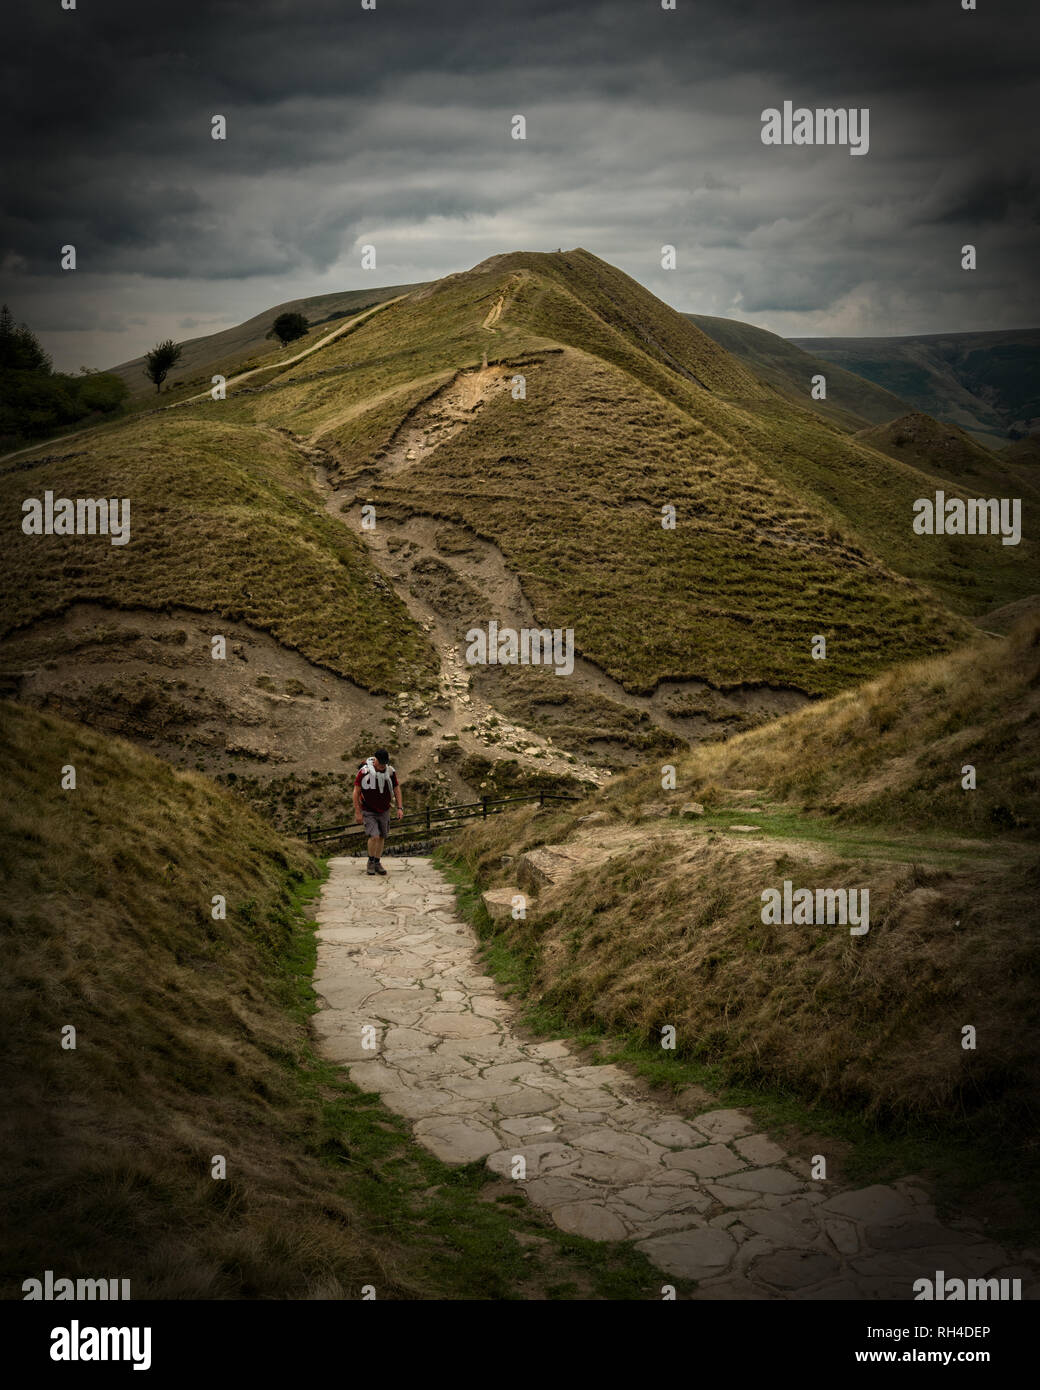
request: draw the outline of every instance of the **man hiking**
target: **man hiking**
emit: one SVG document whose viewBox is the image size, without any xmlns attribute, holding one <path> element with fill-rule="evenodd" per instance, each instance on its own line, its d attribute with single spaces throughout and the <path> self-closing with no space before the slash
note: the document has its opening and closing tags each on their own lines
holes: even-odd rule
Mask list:
<svg viewBox="0 0 1040 1390">
<path fill-rule="evenodd" d="M 363 823 L 368 835 L 368 854 L 367 875 L 385 875 L 387 871 L 382 865 L 380 858 L 389 829 L 391 799 L 396 799 L 397 819 L 403 818 L 402 794 L 395 770 L 389 763 L 389 755 L 386 749 L 380 748 L 359 767 L 353 787 L 353 800 L 356 823 Z"/>
</svg>

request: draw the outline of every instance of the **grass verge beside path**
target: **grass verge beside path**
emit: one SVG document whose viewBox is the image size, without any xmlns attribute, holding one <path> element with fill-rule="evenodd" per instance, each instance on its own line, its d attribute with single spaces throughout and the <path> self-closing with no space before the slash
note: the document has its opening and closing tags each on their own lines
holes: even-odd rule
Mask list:
<svg viewBox="0 0 1040 1390">
<path fill-rule="evenodd" d="M 317 1002 L 312 980 L 318 940 L 302 905 L 316 893 L 325 867 L 203 776 L 180 772 L 124 742 L 13 703 L 2 702 L 0 841 L 7 890 L 0 908 L 4 978 L 0 1030 L 5 1102 L 0 1114 L 0 1298 L 21 1299 L 23 1281 L 51 1269 L 59 1278 L 129 1278 L 133 1299 L 359 1299 L 366 1284 L 382 1299 L 660 1298 L 660 1272 L 628 1245 L 606 1246 L 564 1233 L 482 1164 L 449 1168 L 415 1142 L 409 1125 L 316 1054 L 309 1021 Z M 60 786 L 69 766 L 76 768 L 76 788 Z M 223 897 L 226 915 L 213 917 L 215 895 Z"/>
<path fill-rule="evenodd" d="M 772 806 L 762 810 L 719 808 L 685 824 L 690 834 L 708 834 L 731 832 L 734 825 L 753 825 L 757 828 L 748 837 L 763 836 L 780 841 L 806 841 L 826 848 L 845 859 L 879 859 L 888 863 L 958 865 L 971 862 L 980 852 L 992 848 L 1011 859 L 1028 851 L 1025 843 L 991 842 L 982 837 L 968 839 L 937 830 L 901 834 L 877 825 L 860 826 L 838 823 L 819 815 L 812 815 L 784 806 Z"/>
<path fill-rule="evenodd" d="M 537 944 L 518 945 L 493 923 L 483 904 L 480 885 L 463 856 L 452 846 L 438 848 L 433 859 L 454 887 L 460 913 L 474 928 L 480 940 L 483 966 L 519 1007 L 521 1026 L 537 1038 L 566 1038 L 585 1051 L 587 1062 L 622 1064 L 652 1087 L 663 1104 L 674 1103 L 685 1115 L 728 1106 L 747 1108 L 762 1129 L 795 1154 L 827 1154 L 829 1179 L 850 1187 L 889 1182 L 901 1177 L 921 1176 L 933 1186 L 940 1218 L 969 1214 L 984 1221 L 993 1239 L 1013 1244 L 1034 1243 L 1040 1233 L 1040 1160 L 1034 1147 L 1010 1149 L 999 1131 L 987 1143 L 950 1125 L 919 1121 L 896 1123 L 868 1116 L 856 1109 L 812 1100 L 793 1088 L 750 1081 L 725 1061 L 707 1063 L 675 1052 L 665 1053 L 638 1028 L 631 1031 L 599 1026 L 573 1010 L 546 1000 L 537 988 L 542 956 Z"/>
<path fill-rule="evenodd" d="M 319 1107 L 318 1127 L 307 1144 L 329 1166 L 354 1208 L 364 1213 L 363 1226 L 372 1239 L 390 1238 L 396 1248 L 408 1250 L 411 1271 L 425 1290 L 424 1297 L 468 1299 L 659 1299 L 662 1281 L 672 1283 L 680 1294 L 692 1291 L 694 1283 L 663 1274 L 628 1243 L 592 1241 L 560 1231 L 509 1182 L 498 1178 L 480 1161 L 458 1166 L 444 1164 L 412 1138 L 410 1122 L 388 1110 L 374 1093 L 363 1092 L 347 1079 L 344 1069 L 310 1052 L 298 1073 L 303 1094 Z M 301 980 L 312 975 L 316 956 L 315 922 L 308 922 Z M 301 1017 L 316 1010 L 316 995 L 308 982 L 300 991 Z"/>
</svg>

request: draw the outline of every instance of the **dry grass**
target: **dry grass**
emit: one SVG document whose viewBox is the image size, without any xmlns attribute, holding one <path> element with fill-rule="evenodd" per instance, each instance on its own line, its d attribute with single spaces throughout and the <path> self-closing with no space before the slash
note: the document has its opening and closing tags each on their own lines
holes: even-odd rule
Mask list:
<svg viewBox="0 0 1040 1390">
<path fill-rule="evenodd" d="M 765 388 L 694 326 L 597 258 L 578 251 L 561 256 L 508 255 L 391 306 L 321 357 L 342 372 L 324 381 L 295 381 L 289 372 L 270 391 L 228 405 L 243 418 L 275 422 L 318 437 L 339 462 L 340 478 L 380 506 L 424 512 L 462 522 L 499 546 L 546 625 L 574 626 L 584 654 L 634 690 L 649 690 L 662 678 L 698 675 L 723 684 L 756 679 L 828 694 L 894 663 L 954 644 L 966 631 L 941 604 L 901 574 L 925 581 L 961 611 L 975 611 L 1034 585 L 1032 553 L 976 545 L 973 538 L 913 537 L 910 503 L 929 487 L 926 477 L 868 448 Z M 379 453 L 413 407 L 460 367 L 476 365 L 485 350 L 493 363 L 543 353 L 523 404 L 494 397 L 464 430 L 397 479 L 379 478 Z M 812 662 L 808 639 L 821 631 L 830 641 L 828 662 Z M 503 293 L 507 303 L 492 335 L 481 328 L 489 306 Z M 678 508 L 678 528 L 662 531 L 659 510 L 666 500 Z"/>
<path fill-rule="evenodd" d="M 483 887 L 516 883 L 516 857 L 537 844 L 602 845 L 611 852 L 538 895 L 526 922 L 505 924 L 504 941 L 530 964 L 533 992 L 573 1020 L 654 1040 L 665 1023 L 676 1025 L 683 1055 L 721 1066 L 734 1079 L 758 1080 L 876 1115 L 961 1124 L 966 1133 L 1027 1135 L 1034 1124 L 1040 1069 L 1037 913 L 1040 867 L 1025 835 L 1037 822 L 1037 692 L 1040 685 L 1039 626 L 1034 619 L 1005 642 L 973 645 L 948 657 L 903 668 L 862 688 L 679 760 L 677 791 L 662 795 L 658 768 L 627 774 L 578 809 L 519 813 L 503 823 L 467 830 L 457 851 Z M 798 887 L 869 887 L 870 932 L 857 940 L 840 926 L 764 926 L 761 893 L 789 879 Z M 706 802 L 708 816 L 683 823 L 637 819 L 644 802 Z M 979 791 L 960 791 L 961 761 L 978 765 Z M 734 819 L 762 826 L 757 837 L 726 833 Z M 977 1051 L 960 1048 L 965 1023 L 978 1029 Z M 577 817 L 605 809 L 608 821 L 585 829 Z M 965 839 L 972 830 L 986 831 L 989 839 Z"/>
<path fill-rule="evenodd" d="M 1040 875 L 1020 858 L 984 857 L 959 869 L 894 863 L 792 839 L 757 843 L 692 828 L 686 835 L 655 837 L 650 829 L 639 845 L 620 846 L 608 863 L 577 874 L 534 899 L 525 922 L 506 925 L 503 938 L 512 951 L 535 962 L 530 987 L 542 1005 L 558 1008 L 569 1020 L 657 1043 L 666 1024 L 677 1028 L 679 1056 L 722 1066 L 728 1079 L 764 1083 L 882 1118 L 920 1119 L 1021 1136 L 1032 1132 L 1040 1073 L 1034 904 Z M 761 893 L 786 879 L 801 887 L 870 887 L 871 915 L 868 937 L 853 940 L 844 926 L 768 926 L 761 924 Z M 497 867 L 503 842 L 515 856 L 524 840 L 500 840 L 489 854 L 487 833 L 476 827 L 464 837 L 460 852 L 471 864 L 484 862 L 481 884 L 515 883 L 513 869 Z M 961 1050 L 961 1027 L 974 1024 L 981 1040 L 976 1053 Z"/>
<path fill-rule="evenodd" d="M 320 355 L 329 378 L 307 380 L 290 369 L 265 392 L 224 403 L 230 418 L 276 424 L 316 437 L 338 462 L 340 478 L 366 500 L 461 521 L 499 546 L 547 626 L 574 626 L 584 654 L 634 690 L 650 690 L 661 678 L 696 675 L 725 684 L 757 679 L 829 694 L 895 663 L 952 646 L 966 629 L 915 580 L 932 587 L 959 612 L 977 612 L 1037 587 L 1033 548 L 978 545 L 975 538 L 916 537 L 910 529 L 912 500 L 928 491 L 928 477 L 869 448 L 766 388 L 698 329 L 613 268 L 582 250 L 560 256 L 523 253 L 501 257 L 392 305 Z M 493 397 L 470 425 L 398 479 L 379 478 L 379 455 L 410 410 L 461 367 L 478 365 L 485 350 L 491 362 L 543 355 L 523 403 Z M 828 662 L 810 660 L 809 638 L 820 631 L 830 639 Z M 659 527 L 662 503 L 676 505 L 680 524 L 673 533 Z M 488 310 L 504 294 L 505 308 L 492 333 L 481 328 Z"/>
<path fill-rule="evenodd" d="M 421 509 L 456 520 L 499 545 L 545 626 L 574 628 L 576 649 L 634 692 L 649 692 L 661 679 L 699 677 L 720 686 L 759 681 L 827 694 L 893 663 L 953 642 L 963 629 L 941 606 L 836 533 L 814 512 L 707 431 L 695 428 L 641 385 L 591 356 L 568 354 L 541 367 L 537 391 L 519 408 L 506 396 L 491 399 L 469 429 L 397 479 L 377 485 L 376 494 L 400 508 Z M 818 632 L 828 637 L 828 660 L 811 659 L 812 638 Z M 676 528 L 661 528 L 661 506 L 667 501 L 677 508 Z"/>
<path fill-rule="evenodd" d="M 995 1108 L 1021 1132 L 1032 1115 L 1040 1072 L 1034 941 L 1020 929 L 1021 916 L 1040 881 L 1005 885 L 1000 864 L 968 873 L 883 866 L 850 855 L 816 854 L 793 842 L 778 848 L 750 846 L 724 836 L 686 849 L 647 844 L 539 902 L 533 918 L 542 943 L 544 1001 L 573 1010 L 577 1017 L 657 1041 L 663 1024 L 675 1024 L 683 1054 L 708 1062 L 725 1062 L 734 1076 L 793 1087 L 805 1095 L 893 1115 L 953 1118 L 983 1108 L 989 1121 Z M 760 920 L 761 892 L 788 877 L 800 886 L 870 886 L 871 932 L 861 943 L 841 927 L 766 927 Z M 962 1051 L 960 1028 L 971 1021 L 986 1041 L 977 1053 Z"/>
<path fill-rule="evenodd" d="M 511 257 L 502 260 L 536 263 L 540 279 L 528 281 L 517 299 L 516 316 L 534 332 L 592 353 L 648 386 L 741 459 L 754 464 L 773 486 L 803 502 L 822 536 L 835 528 L 897 572 L 934 590 L 958 612 L 976 613 L 1036 590 L 1040 583 L 1037 550 L 1030 530 L 1020 546 L 980 545 L 972 537 L 920 537 L 911 533 L 911 503 L 936 485 L 933 474 L 867 447 L 805 407 L 778 396 L 692 324 L 607 263 L 581 250 L 563 256 Z M 724 492 L 729 480 L 720 476 L 719 486 Z"/>
<path fill-rule="evenodd" d="M 20 516 L 21 499 L 53 490 L 57 497 L 130 497 L 131 541 L 114 547 L 105 536 L 24 536 L 19 527 L 11 534 L 3 583 L 5 633 L 60 612 L 75 600 L 158 609 L 174 604 L 249 623 L 314 661 L 377 693 L 428 680 L 436 665 L 431 646 L 399 600 L 376 575 L 358 537 L 324 512 L 309 482 L 309 467 L 293 447 L 273 431 L 252 429 L 220 419 L 175 411 L 132 421 L 96 439 L 90 451 L 0 478 L 7 510 Z"/>
<path fill-rule="evenodd" d="M 723 745 L 703 746 L 682 763 L 680 777 L 694 797 L 715 785 L 756 787 L 808 810 L 829 812 L 843 818 L 977 835 L 1017 829 L 1035 834 L 1040 826 L 1040 617 L 1028 615 L 1006 640 L 980 639 L 949 655 L 895 669 L 860 689 L 844 693 L 823 705 L 811 706 Z M 976 768 L 976 790 L 962 789 L 961 770 L 967 764 Z"/>
<path fill-rule="evenodd" d="M 497 544 L 545 626 L 574 627 L 580 651 L 632 690 L 646 692 L 664 678 L 700 677 L 721 685 L 760 681 L 825 695 L 964 638 L 966 625 L 949 610 L 979 613 L 1038 587 L 1033 542 L 1009 549 L 975 537 L 915 537 L 911 530 L 911 502 L 930 488 L 926 475 L 859 443 L 810 411 L 781 398 L 697 328 L 614 268 L 580 250 L 560 255 L 506 255 L 386 306 L 304 363 L 265 374 L 245 390 L 82 436 L 67 464 L 45 464 L 4 478 L 10 505 L 48 485 L 78 496 L 99 490 L 133 497 L 137 529 L 130 547 L 16 540 L 8 602 L 16 625 L 81 597 L 152 606 L 176 602 L 244 618 L 369 689 L 381 691 L 429 678 L 429 646 L 397 600 L 379 588 L 356 537 L 321 513 L 301 485 L 307 466 L 280 431 L 319 440 L 343 482 L 382 509 L 411 510 L 455 520 Z M 410 411 L 455 372 L 478 365 L 485 351 L 492 363 L 539 359 L 524 402 L 493 396 L 464 429 L 405 473 L 380 478 L 380 454 Z M 818 632 L 828 636 L 828 660 L 812 661 L 809 640 Z M 659 525 L 665 502 L 678 509 L 674 532 Z M 490 331 L 482 325 L 501 297 L 504 310 Z"/>
<path fill-rule="evenodd" d="M 2 917 L 5 985 L 2 1050 L 9 1069 L 0 1142 L 5 1183 L 3 1289 L 9 1297 L 25 1278 L 51 1268 L 66 1275 L 130 1277 L 133 1297 L 181 1298 L 359 1296 L 361 1282 L 384 1283 L 391 1297 L 416 1291 L 394 1268 L 393 1246 L 378 1250 L 358 1231 L 356 1214 L 313 1149 L 321 1140 L 317 1101 L 304 1099 L 294 1068 L 308 1051 L 307 1025 L 298 1010 L 297 959 L 304 931 L 291 914 L 290 887 L 309 871 L 307 855 L 197 775 L 176 772 L 127 745 L 10 704 L 4 706 L 4 836 L 7 886 Z M 76 765 L 77 790 L 59 790 L 61 767 Z M 210 897 L 226 895 L 227 921 L 210 918 Z M 227 1158 L 227 1180 L 210 1178 L 211 1157 Z M 62 1028 L 76 1027 L 76 1050 L 61 1049 Z"/>
<path fill-rule="evenodd" d="M 655 1298 L 661 1275 L 632 1246 L 588 1241 L 559 1230 L 481 1164 L 446 1166 L 413 1140 L 410 1125 L 314 1055 L 308 1028 L 315 934 L 294 908 L 312 867 L 304 851 L 201 776 L 179 773 L 125 743 L 10 703 L 0 705 L 6 733 L 2 751 L 5 896 L 0 922 L 5 978 L 0 1040 L 6 1066 L 0 1136 L 0 1298 L 20 1298 L 27 1277 L 127 1278 L 132 1299 L 358 1299 L 368 1283 L 385 1299 Z M 214 922 L 209 909 L 214 892 L 227 896 L 227 919 Z M 60 791 L 61 767 L 76 766 L 77 790 Z M 227 1158 L 227 1179 L 210 1176 L 214 1154 Z M 62 1028 L 76 1027 L 76 1050 L 61 1049 Z"/>
</svg>

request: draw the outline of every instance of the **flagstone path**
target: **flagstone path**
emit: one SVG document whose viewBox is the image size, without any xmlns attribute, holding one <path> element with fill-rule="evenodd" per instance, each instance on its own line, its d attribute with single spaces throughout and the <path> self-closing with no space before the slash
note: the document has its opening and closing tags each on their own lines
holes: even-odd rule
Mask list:
<svg viewBox="0 0 1040 1390">
<path fill-rule="evenodd" d="M 448 1164 L 482 1159 L 567 1231 L 600 1240 L 631 1240 L 665 1273 L 699 1281 L 695 1297 L 722 1299 L 914 1299 L 913 1281 L 943 1271 L 947 1279 L 1020 1277 L 1023 1298 L 1040 1297 L 1036 1270 L 1014 1261 L 971 1220 L 940 1226 L 924 1184 L 912 1179 L 850 1192 L 810 1178 L 808 1161 L 790 1156 L 738 1109 L 717 1109 L 688 1118 L 645 1099 L 639 1083 L 614 1065 L 583 1065 L 564 1042 L 523 1042 L 512 1030 L 513 1009 L 478 966 L 475 933 L 456 917 L 453 891 L 428 859 L 388 858 L 386 878 L 367 877 L 362 859 L 335 858 L 316 915 L 320 927 L 315 986 L 321 1004 L 314 1020 L 324 1055 L 348 1067 L 352 1081 L 413 1122 L 416 1139 Z"/>
</svg>

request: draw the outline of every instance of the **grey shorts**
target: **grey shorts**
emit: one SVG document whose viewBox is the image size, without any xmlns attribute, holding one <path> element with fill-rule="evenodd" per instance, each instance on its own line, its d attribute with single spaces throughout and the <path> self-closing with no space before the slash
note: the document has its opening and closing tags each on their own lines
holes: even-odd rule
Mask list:
<svg viewBox="0 0 1040 1390">
<path fill-rule="evenodd" d="M 380 813 L 376 813 L 362 807 L 362 816 L 364 829 L 369 837 L 379 837 L 384 839 L 388 836 L 389 830 L 390 815 L 389 810 Z"/>
</svg>

